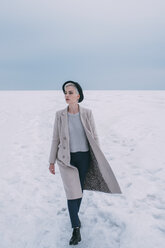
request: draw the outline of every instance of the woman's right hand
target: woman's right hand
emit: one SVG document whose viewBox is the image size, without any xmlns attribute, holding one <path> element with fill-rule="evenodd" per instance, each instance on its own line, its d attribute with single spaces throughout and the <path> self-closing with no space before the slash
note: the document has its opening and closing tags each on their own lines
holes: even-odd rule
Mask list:
<svg viewBox="0 0 165 248">
<path fill-rule="evenodd" d="M 54 164 L 50 164 L 49 167 L 50 172 L 53 174 L 55 174 L 55 165 Z"/>
</svg>

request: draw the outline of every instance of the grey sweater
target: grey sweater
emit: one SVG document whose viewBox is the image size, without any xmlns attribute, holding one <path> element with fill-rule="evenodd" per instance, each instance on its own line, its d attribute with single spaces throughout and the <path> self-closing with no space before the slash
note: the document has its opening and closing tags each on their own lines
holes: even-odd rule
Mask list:
<svg viewBox="0 0 165 248">
<path fill-rule="evenodd" d="M 89 146 L 88 142 L 80 117 L 80 113 L 72 114 L 68 112 L 68 120 L 69 134 L 70 152 L 87 151 L 89 150 Z"/>
</svg>

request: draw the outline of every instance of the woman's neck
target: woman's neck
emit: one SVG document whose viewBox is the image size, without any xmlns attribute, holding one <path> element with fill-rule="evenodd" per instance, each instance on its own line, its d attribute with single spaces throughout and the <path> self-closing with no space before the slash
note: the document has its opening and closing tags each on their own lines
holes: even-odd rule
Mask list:
<svg viewBox="0 0 165 248">
<path fill-rule="evenodd" d="M 74 114 L 78 113 L 79 111 L 79 104 L 75 103 L 77 104 L 72 104 L 68 105 L 68 112 Z"/>
</svg>

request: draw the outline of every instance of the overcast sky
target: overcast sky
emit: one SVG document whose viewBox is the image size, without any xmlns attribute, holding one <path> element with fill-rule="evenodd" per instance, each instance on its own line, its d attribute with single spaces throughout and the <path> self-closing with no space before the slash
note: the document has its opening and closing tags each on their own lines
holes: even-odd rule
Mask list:
<svg viewBox="0 0 165 248">
<path fill-rule="evenodd" d="M 0 0 L 0 90 L 9 89 L 27 89 L 50 90 L 61 89 L 61 85 L 68 80 L 73 80 L 78 82 L 82 85 L 83 89 L 120 89 L 118 90 L 126 89 L 130 90 L 143 89 L 158 90 L 165 89 L 165 0 L 73 0 L 4 0 Z"/>
</svg>

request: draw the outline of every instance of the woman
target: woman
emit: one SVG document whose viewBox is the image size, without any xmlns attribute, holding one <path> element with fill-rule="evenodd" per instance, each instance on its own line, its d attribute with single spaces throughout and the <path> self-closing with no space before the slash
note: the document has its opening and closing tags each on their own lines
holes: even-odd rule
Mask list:
<svg viewBox="0 0 165 248">
<path fill-rule="evenodd" d="M 109 164 L 100 148 L 100 144 L 97 133 L 94 118 L 91 109 L 80 106 L 79 104 L 84 98 L 83 92 L 81 86 L 76 82 L 72 81 L 68 81 L 63 84 L 62 88 L 65 95 L 65 99 L 68 105 L 65 109 L 56 111 L 53 133 L 51 148 L 49 159 L 49 169 L 52 174 L 55 174 L 55 162 L 57 160 L 67 199 L 67 204 L 72 228 L 73 228 L 72 236 L 68 244 L 77 244 L 81 239 L 80 229 L 81 223 L 78 214 L 83 194 L 83 190 L 88 190 L 99 191 L 107 193 L 121 193 L 120 187 L 112 170 Z"/>
</svg>

